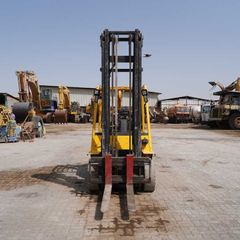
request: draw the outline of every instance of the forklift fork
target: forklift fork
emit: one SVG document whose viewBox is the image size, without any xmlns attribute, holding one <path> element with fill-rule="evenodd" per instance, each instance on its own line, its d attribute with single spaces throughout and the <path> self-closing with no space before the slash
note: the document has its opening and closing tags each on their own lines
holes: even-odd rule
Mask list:
<svg viewBox="0 0 240 240">
<path fill-rule="evenodd" d="M 104 213 L 109 209 L 112 187 L 112 158 L 111 154 L 107 154 L 104 159 L 105 171 L 105 183 L 103 196 L 101 206 L 101 212 Z M 134 163 L 133 165 L 134 160 L 134 156 L 132 154 L 128 154 L 126 158 L 126 184 L 127 202 L 128 210 L 132 212 L 135 211 L 134 187 L 133 180 L 133 169 Z"/>
<path fill-rule="evenodd" d="M 105 167 L 105 183 L 103 196 L 101 206 L 101 212 L 103 213 L 107 211 L 108 210 L 111 196 L 112 186 L 112 158 L 111 154 L 106 154 L 105 159 L 104 157 Z"/>
<path fill-rule="evenodd" d="M 135 212 L 135 206 L 134 191 L 133 178 L 133 174 L 134 158 L 132 154 L 128 154 L 126 158 L 126 184 L 127 200 L 128 210 L 133 212 L 134 210 Z"/>
</svg>

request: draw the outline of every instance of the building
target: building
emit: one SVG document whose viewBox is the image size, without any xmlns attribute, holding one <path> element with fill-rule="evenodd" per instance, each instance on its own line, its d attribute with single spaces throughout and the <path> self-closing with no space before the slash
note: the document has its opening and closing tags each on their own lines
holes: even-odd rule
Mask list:
<svg viewBox="0 0 240 240">
<path fill-rule="evenodd" d="M 3 105 L 9 108 L 10 108 L 17 102 L 19 102 L 19 99 L 7 93 L 0 93 L 0 105 Z"/>
<path fill-rule="evenodd" d="M 68 86 L 69 91 L 70 89 L 70 94 L 71 102 L 75 102 L 73 101 L 79 102 L 80 106 L 82 106 L 83 107 L 88 105 L 91 101 L 92 95 L 93 97 L 93 92 L 95 88 L 79 87 L 74 87 Z M 53 99 L 58 101 L 58 86 L 48 85 L 40 85 L 40 89 L 42 93 L 45 91 L 51 92 L 52 98 Z M 151 106 L 155 106 L 158 100 L 158 96 L 162 93 L 156 92 L 151 92 L 150 90 L 149 95 L 149 105 Z M 124 106 L 128 105 L 128 92 L 124 92 L 123 95 L 123 101 L 122 105 Z"/>
<path fill-rule="evenodd" d="M 211 100 L 207 99 L 200 98 L 191 96 L 179 96 L 181 97 L 176 97 L 172 98 L 164 99 L 159 100 L 158 105 L 161 106 L 162 109 L 171 107 L 178 104 L 190 107 L 195 106 L 199 106 L 203 104 L 206 104 L 211 102 Z"/>
</svg>

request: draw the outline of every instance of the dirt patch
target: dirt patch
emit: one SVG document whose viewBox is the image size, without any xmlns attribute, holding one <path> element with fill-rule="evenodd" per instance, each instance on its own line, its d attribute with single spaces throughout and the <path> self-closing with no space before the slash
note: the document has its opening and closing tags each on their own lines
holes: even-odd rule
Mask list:
<svg viewBox="0 0 240 240">
<path fill-rule="evenodd" d="M 91 128 L 91 124 L 77 124 L 70 123 L 66 124 L 47 124 L 45 125 L 47 134 L 51 134 L 58 135 L 62 134 L 66 132 L 72 132 L 81 130 L 81 131 L 85 130 L 89 131 Z"/>
<path fill-rule="evenodd" d="M 178 192 L 184 192 L 189 191 L 189 188 L 185 186 L 174 186 L 173 188 Z"/>
<path fill-rule="evenodd" d="M 172 159 L 172 161 L 178 161 L 176 162 L 180 161 L 178 162 L 183 161 L 186 159 L 179 158 L 175 158 L 177 159 Z"/>
<path fill-rule="evenodd" d="M 219 189 L 224 188 L 222 186 L 213 184 L 210 184 L 209 186 L 216 189 Z"/>
<path fill-rule="evenodd" d="M 27 186 L 30 186 L 36 184 L 38 184 L 43 180 L 32 177 L 35 174 L 44 174 L 51 173 L 54 167 L 50 166 L 51 167 L 44 167 L 35 169 L 27 170 L 19 170 L 5 171 L 1 171 L 0 174 L 0 190 L 10 190 Z"/>
<path fill-rule="evenodd" d="M 222 164 L 228 164 L 230 162 L 221 161 L 217 161 L 217 163 Z"/>
<path fill-rule="evenodd" d="M 171 168 L 171 166 L 165 165 L 164 166 L 162 163 L 161 168 Z"/>
<path fill-rule="evenodd" d="M 210 160 L 211 159 L 206 159 L 208 160 L 203 160 L 202 162 L 202 166 L 206 166 Z"/>
<path fill-rule="evenodd" d="M 128 237 L 135 236 L 136 233 L 144 228 L 153 231 L 166 233 L 168 231 L 167 228 L 167 224 L 170 224 L 170 221 L 163 219 L 162 215 L 163 211 L 167 210 L 166 208 L 162 208 L 158 206 L 156 206 L 153 202 L 149 204 L 146 203 L 146 205 L 141 205 L 133 215 L 134 216 L 130 216 L 128 220 L 126 220 L 115 217 L 108 223 L 107 224 L 103 223 L 100 224 L 96 227 L 94 227 L 88 228 L 88 231 L 95 231 L 99 233 L 113 233 L 119 236 L 124 237 Z"/>
</svg>

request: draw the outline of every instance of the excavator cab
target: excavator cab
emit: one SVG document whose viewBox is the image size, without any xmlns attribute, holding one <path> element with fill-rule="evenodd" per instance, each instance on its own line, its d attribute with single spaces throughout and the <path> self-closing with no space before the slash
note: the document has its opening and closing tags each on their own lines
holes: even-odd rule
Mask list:
<svg viewBox="0 0 240 240">
<path fill-rule="evenodd" d="M 150 192 L 153 192 L 155 188 L 155 180 L 153 164 L 153 155 L 148 100 L 148 94 L 147 87 L 142 84 L 142 46 L 143 36 L 139 30 L 131 31 L 109 31 L 105 29 L 101 36 L 102 64 L 101 68 L 102 78 L 101 86 L 97 87 L 94 92 L 94 104 L 93 119 L 92 136 L 89 165 L 88 169 L 90 190 L 97 190 L 104 188 L 101 210 L 103 212 L 107 211 L 110 199 L 112 189 L 112 185 L 125 185 L 127 194 L 128 210 L 135 211 L 134 192 L 134 187 Z M 121 73 L 127 73 L 128 77 L 127 86 L 120 86 L 118 75 Z M 120 42 L 127 45 L 128 52 L 123 55 L 119 55 L 118 47 Z"/>
</svg>

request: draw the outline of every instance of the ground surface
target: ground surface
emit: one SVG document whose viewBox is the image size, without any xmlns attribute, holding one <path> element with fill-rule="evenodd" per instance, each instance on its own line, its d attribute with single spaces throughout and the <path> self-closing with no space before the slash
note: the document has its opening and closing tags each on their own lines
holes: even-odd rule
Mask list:
<svg viewBox="0 0 240 240">
<path fill-rule="evenodd" d="M 240 132 L 194 128 L 188 125 L 164 126 L 154 125 L 152 130 L 154 147 L 156 155 L 157 188 L 153 194 L 139 193 L 135 195 L 137 212 L 129 214 L 126 210 L 126 199 L 123 191 L 118 190 L 112 194 L 110 209 L 104 216 L 100 213 L 100 204 L 101 196 L 89 194 L 85 181 L 91 132 L 90 125 L 52 125 L 47 127 L 48 135 L 43 139 L 38 139 L 33 142 L 22 142 L 14 144 L 0 144 L 0 239 L 9 240 L 19 239 L 17 240 L 88 239 L 214 239 L 240 239 L 240 162 L 239 158 L 240 140 L 239 142 Z"/>
</svg>

